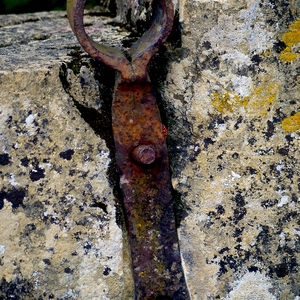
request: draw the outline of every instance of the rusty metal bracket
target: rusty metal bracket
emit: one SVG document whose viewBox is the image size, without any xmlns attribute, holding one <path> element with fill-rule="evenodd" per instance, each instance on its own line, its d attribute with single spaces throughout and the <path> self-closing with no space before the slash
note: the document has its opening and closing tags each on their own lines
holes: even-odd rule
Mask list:
<svg viewBox="0 0 300 300">
<path fill-rule="evenodd" d="M 172 28 L 174 12 L 172 0 L 158 0 L 153 22 L 149 30 L 135 43 L 131 47 L 126 54 L 120 49 L 97 43 L 90 38 L 85 31 L 83 21 L 85 0 L 67 0 L 67 7 L 68 18 L 72 28 L 80 44 L 90 55 L 119 72 L 120 76 L 116 83 L 112 111 L 112 123 L 116 152 L 116 159 L 119 170 L 121 187 L 123 194 L 127 225 L 131 250 L 133 273 L 135 285 L 135 300 L 157 300 L 161 299 L 188 300 L 189 296 L 185 281 L 182 267 L 177 233 L 176 229 L 167 149 L 165 141 L 164 130 L 157 105 L 155 93 L 151 84 L 147 71 L 148 62 L 168 36 Z"/>
</svg>

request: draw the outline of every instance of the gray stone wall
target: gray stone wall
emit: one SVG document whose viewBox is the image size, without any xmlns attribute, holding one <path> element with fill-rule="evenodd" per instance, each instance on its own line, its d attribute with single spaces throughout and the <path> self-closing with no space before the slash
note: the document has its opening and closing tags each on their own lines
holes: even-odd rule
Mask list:
<svg viewBox="0 0 300 300">
<path fill-rule="evenodd" d="M 164 90 L 164 96 L 170 121 L 170 138 L 174 152 L 173 165 L 173 186 L 180 193 L 187 208 L 187 214 L 179 229 L 182 243 L 181 249 L 186 268 L 187 279 L 193 299 L 298 299 L 300 291 L 299 280 L 299 107 L 299 56 L 300 10 L 299 1 L 280 2 L 264 1 L 188 1 L 180 1 L 180 17 L 182 24 L 182 51 L 186 54 L 177 62 L 171 62 Z"/>
<path fill-rule="evenodd" d="M 176 195 L 176 209 L 179 226 L 180 246 L 187 283 L 192 299 L 261 299 L 300 300 L 299 252 L 300 248 L 299 229 L 299 150 L 300 108 L 299 104 L 300 52 L 300 1 L 234 1 L 180 0 L 177 5 L 178 17 L 169 40 L 152 60 L 149 71 L 159 96 L 163 120 L 169 132 L 168 143 L 172 173 L 172 182 Z M 115 167 L 110 119 L 110 106 L 114 81 L 114 71 L 97 63 L 82 51 L 70 29 L 65 14 L 56 12 L 13 16 L 0 16 L 0 105 L 0 299 L 133 299 L 128 249 Z M 121 46 L 131 41 L 130 33 L 118 26 L 109 25 L 109 19 L 87 14 L 85 21 L 90 34 L 97 40 Z M 145 3 L 124 2 L 123 11 L 136 7 L 129 13 L 143 16 Z M 135 25 L 136 19 L 131 14 L 131 22 Z"/>
</svg>

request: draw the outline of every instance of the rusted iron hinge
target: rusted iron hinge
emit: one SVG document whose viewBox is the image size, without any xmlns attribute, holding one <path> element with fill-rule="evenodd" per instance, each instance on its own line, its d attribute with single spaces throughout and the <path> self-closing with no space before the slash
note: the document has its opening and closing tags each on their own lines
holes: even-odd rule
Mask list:
<svg viewBox="0 0 300 300">
<path fill-rule="evenodd" d="M 165 132 L 157 105 L 155 93 L 151 84 L 147 71 L 148 62 L 168 36 L 173 26 L 174 9 L 172 0 L 158 0 L 153 22 L 149 30 L 135 43 L 131 47 L 126 54 L 120 49 L 97 43 L 90 38 L 85 31 L 83 21 L 85 0 L 67 0 L 67 7 L 68 18 L 72 28 L 83 48 L 93 57 L 118 71 L 120 75 L 116 83 L 112 111 L 112 123 L 116 152 L 116 159 L 119 170 L 121 187 L 123 194 L 127 225 L 131 250 L 133 273 L 135 285 L 135 299 L 142 300 L 158 299 L 188 300 L 189 298 L 182 267 L 177 233 L 176 229 L 167 149 L 165 141 Z"/>
</svg>

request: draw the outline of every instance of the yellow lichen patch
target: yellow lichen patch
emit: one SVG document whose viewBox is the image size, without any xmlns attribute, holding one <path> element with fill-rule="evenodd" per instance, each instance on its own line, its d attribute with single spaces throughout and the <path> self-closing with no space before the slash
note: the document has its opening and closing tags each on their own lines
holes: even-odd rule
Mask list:
<svg viewBox="0 0 300 300">
<path fill-rule="evenodd" d="M 283 61 L 287 62 L 291 62 L 296 60 L 300 57 L 300 53 L 297 53 L 293 52 L 293 47 L 297 45 L 300 41 L 300 20 L 297 20 L 297 21 L 290 25 L 289 27 L 289 31 L 283 34 L 282 39 L 282 41 L 286 44 L 286 48 L 282 51 L 281 52 L 280 59 Z"/>
<path fill-rule="evenodd" d="M 251 113 L 257 114 L 264 115 L 270 107 L 272 102 L 276 100 L 276 97 L 279 90 L 279 84 L 270 84 L 265 87 L 259 87 L 255 88 L 249 95 L 242 97 L 238 95 L 233 92 L 227 91 L 222 94 L 215 92 L 211 95 L 212 105 L 221 113 L 225 113 L 232 112 L 237 109 L 244 108 L 246 112 Z"/>
<path fill-rule="evenodd" d="M 260 87 L 255 88 L 251 93 L 249 97 L 250 97 L 250 100 L 246 110 L 249 113 L 259 114 L 262 115 L 266 114 L 266 113 L 270 107 L 272 102 L 274 102 L 276 99 L 277 94 L 280 88 L 278 84 L 269 84 L 266 88 Z"/>
<path fill-rule="evenodd" d="M 300 112 L 297 112 L 296 114 L 287 118 L 282 121 L 282 125 L 283 129 L 289 132 L 293 132 L 299 130 L 300 128 Z"/>
<path fill-rule="evenodd" d="M 264 57 L 268 57 L 272 54 L 270 50 L 267 50 L 265 51 L 260 54 Z"/>
<path fill-rule="evenodd" d="M 243 106 L 246 107 L 248 101 L 248 97 L 241 97 L 236 94 L 227 91 L 223 94 L 219 94 L 216 92 L 213 93 L 211 97 L 212 101 L 212 105 L 221 113 L 232 112 L 234 108 Z"/>
</svg>

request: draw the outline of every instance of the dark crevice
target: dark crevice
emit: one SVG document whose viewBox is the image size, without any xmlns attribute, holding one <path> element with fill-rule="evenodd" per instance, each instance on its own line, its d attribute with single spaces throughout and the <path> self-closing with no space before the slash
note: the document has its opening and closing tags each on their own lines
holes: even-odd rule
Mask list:
<svg viewBox="0 0 300 300">
<path fill-rule="evenodd" d="M 116 0 L 112 0 L 109 2 L 109 6 L 108 8 L 111 15 L 115 17 L 117 14 L 117 5 Z"/>
<path fill-rule="evenodd" d="M 92 8 L 92 10 L 88 11 L 87 11 L 85 15 L 94 16 L 108 16 L 114 18 L 117 16 L 117 5 L 115 0 L 109 0 L 111 1 L 104 0 L 100 0 L 100 4 L 99 1 L 97 2 L 86 6 L 86 10 L 88 8 Z"/>
<path fill-rule="evenodd" d="M 115 79 L 115 71 L 103 64 L 91 59 L 87 62 L 83 62 L 82 58 L 88 56 L 80 51 L 80 47 L 75 47 L 70 55 L 74 58 L 71 63 L 63 64 L 60 71 L 60 78 L 66 92 L 71 95 L 70 91 L 71 87 L 67 79 L 67 70 L 71 69 L 75 75 L 79 75 L 82 64 L 94 69 L 94 75 L 99 84 L 99 89 L 103 104 L 100 111 L 93 108 L 84 106 L 71 96 L 76 107 L 79 111 L 82 117 L 101 138 L 105 140 L 107 146 L 110 151 L 111 162 L 107 171 L 108 179 L 116 197 L 117 221 L 119 225 L 123 224 L 124 218 L 122 204 L 122 196 L 119 184 L 119 177 L 115 157 L 115 149 L 112 130 L 111 112 L 112 98 Z M 170 64 L 174 61 L 180 61 L 184 54 L 181 50 L 181 25 L 179 21 L 178 13 L 176 13 L 173 29 L 166 43 L 162 46 L 157 54 L 152 59 L 149 65 L 148 71 L 154 87 L 157 92 L 157 99 L 163 124 L 171 130 L 178 127 L 177 120 L 171 107 L 165 108 L 170 105 L 165 101 L 160 92 L 164 88 Z M 173 134 L 167 141 L 170 159 L 170 166 L 175 165 L 177 170 L 185 167 L 187 156 L 187 142 L 191 139 L 175 139 Z M 183 196 L 177 191 L 173 190 L 174 207 L 176 219 L 176 224 L 179 228 L 181 220 L 185 217 L 187 208 L 182 200 Z M 187 136 L 191 137 L 191 125 L 185 122 L 187 126 L 179 126 L 180 129 L 184 128 L 185 132 L 181 132 L 180 136 Z M 178 152 L 177 148 L 178 143 L 182 147 Z"/>
<path fill-rule="evenodd" d="M 149 64 L 148 71 L 153 85 L 155 89 L 162 122 L 167 128 L 168 132 L 173 132 L 176 134 L 169 134 L 167 140 L 167 144 L 171 169 L 171 173 L 175 169 L 180 171 L 184 168 L 188 160 L 187 148 L 192 136 L 192 126 L 187 120 L 178 120 L 172 107 L 165 100 L 161 91 L 164 89 L 171 63 L 175 61 L 179 62 L 184 56 L 184 49 L 182 49 L 182 43 L 181 39 L 182 31 L 181 25 L 179 21 L 179 15 L 177 11 L 174 20 L 173 28 L 165 44 L 160 49 L 156 55 L 152 58 Z M 175 219 L 177 228 L 180 226 L 181 220 L 186 217 L 188 208 L 183 201 L 184 195 L 173 189 L 172 192 L 174 201 Z M 177 132 L 177 130 L 184 130 L 184 132 Z M 180 146 L 180 150 L 176 149 L 179 144 Z M 183 123 L 186 125 L 179 124 L 179 122 Z"/>
<path fill-rule="evenodd" d="M 172 194 L 174 203 L 174 207 L 175 219 L 176 228 L 179 228 L 182 220 L 188 215 L 186 206 L 182 199 L 184 198 L 184 195 L 183 195 L 174 189 L 172 189 Z"/>
<path fill-rule="evenodd" d="M 107 214 L 108 214 L 107 207 L 107 205 L 101 202 L 99 202 L 95 201 L 94 203 L 89 205 L 89 206 L 94 208 L 98 208 L 102 209 L 103 212 Z"/>
</svg>

